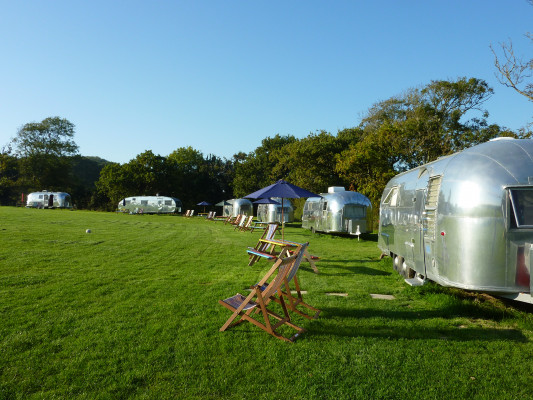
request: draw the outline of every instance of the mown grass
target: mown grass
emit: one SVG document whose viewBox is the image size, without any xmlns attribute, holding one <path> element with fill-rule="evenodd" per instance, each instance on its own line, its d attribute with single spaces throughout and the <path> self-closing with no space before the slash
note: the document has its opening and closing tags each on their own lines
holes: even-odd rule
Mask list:
<svg viewBox="0 0 533 400">
<path fill-rule="evenodd" d="M 379 260 L 379 251 L 371 234 L 362 239 L 313 234 L 294 225 L 286 228 L 287 239 L 310 242 L 310 252 L 320 256 L 318 276 L 305 263 L 299 274 L 306 301 L 323 311 L 317 320 L 294 319 L 308 331 L 293 344 L 281 342 L 247 323 L 224 333 L 218 331 L 230 313 L 216 302 L 243 290 L 262 276 L 270 265 L 265 261 L 248 268 L 245 248 L 255 244 L 260 233 L 235 232 L 231 227 L 197 218 L 189 219 L 178 216 L 139 216 L 79 211 L 35 210 L 0 207 L 0 399 L 57 398 L 106 399 L 134 398 L 141 399 L 189 398 L 196 399 L 288 398 L 293 399 L 443 399 L 514 399 L 531 397 L 533 368 L 533 316 L 531 307 L 518 307 L 491 297 L 430 285 L 419 288 L 408 287 L 392 269 L 390 259 Z M 369 294 L 390 294 L 395 300 L 374 300 Z M 330 292 L 349 294 L 345 297 L 325 295 Z"/>
</svg>

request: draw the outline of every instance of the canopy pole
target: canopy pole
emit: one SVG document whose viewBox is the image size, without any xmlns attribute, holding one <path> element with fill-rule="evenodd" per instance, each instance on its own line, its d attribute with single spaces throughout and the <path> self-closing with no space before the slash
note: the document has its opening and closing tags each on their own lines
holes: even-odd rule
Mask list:
<svg viewBox="0 0 533 400">
<path fill-rule="evenodd" d="M 282 231 L 282 241 L 284 241 L 284 203 L 284 199 L 282 196 L 282 203 L 281 201 L 282 209 L 281 217 Z"/>
</svg>

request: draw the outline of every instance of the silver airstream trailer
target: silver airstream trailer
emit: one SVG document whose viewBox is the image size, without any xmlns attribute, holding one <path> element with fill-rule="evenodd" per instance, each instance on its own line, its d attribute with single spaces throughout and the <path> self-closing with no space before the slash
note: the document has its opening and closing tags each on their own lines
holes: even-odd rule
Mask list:
<svg viewBox="0 0 533 400">
<path fill-rule="evenodd" d="M 392 255 L 394 266 L 411 284 L 420 284 L 429 279 L 441 285 L 494 294 L 532 303 L 530 274 L 533 257 L 533 140 L 506 139 L 502 138 L 472 147 L 398 175 L 389 181 L 383 193 L 381 201 L 378 245 L 384 255 Z"/>
<path fill-rule="evenodd" d="M 64 208 L 68 209 L 72 208 L 72 204 L 71 197 L 68 193 L 62 192 L 54 192 L 43 191 L 39 192 L 35 192 L 28 194 L 26 203 L 26 207 L 33 208 Z"/>
<path fill-rule="evenodd" d="M 227 201 L 228 204 L 223 205 L 223 216 L 230 216 L 235 217 L 240 214 L 244 214 L 248 216 L 253 215 L 253 206 L 251 201 L 247 199 L 232 199 Z"/>
<path fill-rule="evenodd" d="M 283 208 L 282 205 L 282 198 L 275 197 L 271 199 L 275 201 L 280 204 L 259 204 L 257 210 L 257 219 L 262 222 L 266 222 L 270 223 L 277 222 L 281 223 L 282 216 L 283 214 L 283 222 L 288 223 L 294 222 L 294 209 L 293 205 L 291 201 L 287 199 L 283 199 Z"/>
<path fill-rule="evenodd" d="M 132 197 L 128 197 L 121 200 L 118 205 L 118 210 L 122 212 L 127 212 L 131 214 L 153 214 L 176 213 L 180 213 L 181 211 L 182 204 L 180 200 L 176 198 L 163 196 L 136 196 Z"/>
<path fill-rule="evenodd" d="M 359 193 L 352 191 L 346 191 L 344 187 L 336 187 L 328 187 L 328 193 L 321 193 L 321 197 L 308 198 L 304 205 L 302 217 L 302 228 L 307 228 L 314 232 L 317 231 L 331 233 L 341 233 L 355 235 L 372 231 L 372 209 L 370 200 L 365 196 Z"/>
</svg>

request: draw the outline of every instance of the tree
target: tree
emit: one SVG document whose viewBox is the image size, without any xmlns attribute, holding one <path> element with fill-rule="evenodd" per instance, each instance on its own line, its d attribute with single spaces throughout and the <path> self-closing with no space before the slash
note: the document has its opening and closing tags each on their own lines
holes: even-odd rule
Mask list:
<svg viewBox="0 0 533 400">
<path fill-rule="evenodd" d="M 73 139 L 76 126 L 66 119 L 58 117 L 49 117 L 40 122 L 35 122 L 26 124 L 20 128 L 12 142 L 16 154 L 20 157 L 22 174 L 27 180 L 26 184 L 35 189 L 66 190 L 69 184 L 71 165 L 69 158 L 77 154 L 78 148 Z"/>
<path fill-rule="evenodd" d="M 513 89 L 533 102 L 533 82 L 526 83 L 525 79 L 533 77 L 533 58 L 525 61 L 520 57 L 515 54 L 511 38 L 508 42 L 500 43 L 502 54 L 500 58 L 491 44 L 490 48 L 494 56 L 494 65 L 498 71 L 496 75 L 500 83 Z M 529 32 L 524 35 L 533 42 L 533 35 Z M 533 0 L 527 0 L 532 6 Z"/>
<path fill-rule="evenodd" d="M 291 182 L 308 190 L 318 193 L 326 191 L 329 186 L 336 185 L 344 185 L 344 181 L 335 170 L 336 161 L 335 160 L 336 155 L 344 149 L 343 142 L 334 135 L 325 131 L 321 131 L 317 133 L 311 133 L 305 138 L 286 144 L 274 154 L 276 163 L 273 169 L 274 174 L 282 176 Z"/>
<path fill-rule="evenodd" d="M 533 58 L 525 61 L 521 57 L 516 55 L 513 46 L 512 42 L 509 38 L 509 42 L 500 43 L 502 55 L 499 57 L 493 46 L 489 45 L 494 56 L 494 64 L 497 70 L 496 76 L 500 83 L 515 90 L 517 92 L 526 97 L 529 101 L 533 101 L 533 82 L 525 81 L 533 76 Z M 533 42 L 533 35 L 530 33 L 526 33 L 525 36 Z"/>
<path fill-rule="evenodd" d="M 360 125 L 363 132 L 361 140 L 353 142 L 337 158 L 336 170 L 342 178 L 346 179 L 360 192 L 370 198 L 373 204 L 378 204 L 383 190 L 388 180 L 398 173 L 463 149 L 501 135 L 520 137 L 520 135 L 487 123 L 488 113 L 483 108 L 483 103 L 494 93 L 484 80 L 473 78 L 460 78 L 455 81 L 433 81 L 422 88 L 408 90 L 403 94 L 378 103 L 372 106 Z"/>
<path fill-rule="evenodd" d="M 11 146 L 5 146 L 0 152 L 0 205 L 15 205 L 20 193 L 18 183 L 20 177 L 18 160 L 12 153 Z"/>
<path fill-rule="evenodd" d="M 279 179 L 286 178 L 287 171 L 279 167 L 274 171 L 278 162 L 275 154 L 282 149 L 285 145 L 296 141 L 295 137 L 291 135 L 282 136 L 278 134 L 273 137 L 268 137 L 262 140 L 261 146 L 258 147 L 252 152 L 247 155 L 244 160 L 238 160 L 235 165 L 235 176 L 233 182 L 233 189 L 235 196 L 240 197 L 244 196 L 260 188 L 271 184 Z"/>
<path fill-rule="evenodd" d="M 49 117 L 38 123 L 28 123 L 19 129 L 16 136 L 13 140 L 17 154 L 22 157 L 30 157 L 38 155 L 49 155 L 57 157 L 67 157 L 77 154 L 78 148 L 73 139 L 75 131 L 75 125 L 65 119 L 58 117 Z"/>
</svg>

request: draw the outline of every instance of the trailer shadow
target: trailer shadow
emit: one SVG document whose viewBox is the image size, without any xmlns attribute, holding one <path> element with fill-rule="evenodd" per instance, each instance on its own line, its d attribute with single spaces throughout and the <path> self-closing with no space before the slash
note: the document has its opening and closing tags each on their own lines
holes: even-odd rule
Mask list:
<svg viewBox="0 0 533 400">
<path fill-rule="evenodd" d="M 386 271 L 381 270 L 363 266 L 347 266 L 331 264 L 325 265 L 320 269 L 320 264 L 317 264 L 321 275 L 328 276 L 339 276 L 337 277 L 346 276 L 356 275 L 379 276 L 388 276 L 392 275 L 392 272 Z M 328 268 L 334 268 L 337 270 L 342 270 L 346 272 L 338 272 L 328 273 Z M 365 260 L 364 263 L 368 263 Z M 363 261 L 360 262 L 363 263 Z"/>
<path fill-rule="evenodd" d="M 373 338 L 423 340 L 434 339 L 446 341 L 490 341 L 509 340 L 523 343 L 528 342 L 527 337 L 518 329 L 503 327 L 485 327 L 480 321 L 489 321 L 496 323 L 505 318 L 494 315 L 484 318 L 478 315 L 480 311 L 457 313 L 457 307 L 448 307 L 436 310 L 417 311 L 406 311 L 402 310 L 386 311 L 379 309 L 350 309 L 334 307 L 323 307 L 320 317 L 306 333 L 311 336 L 368 337 Z M 418 325 L 416 321 L 458 318 L 463 317 L 473 321 L 471 323 L 454 326 L 428 328 L 427 322 Z M 332 325 L 328 324 L 329 319 L 340 319 L 345 318 L 351 322 L 363 319 L 368 320 L 362 324 L 350 323 L 345 326 L 339 326 L 338 321 Z M 409 326 L 397 326 L 397 321 L 410 321 Z M 371 319 L 376 319 L 376 323 L 368 323 Z"/>
</svg>

